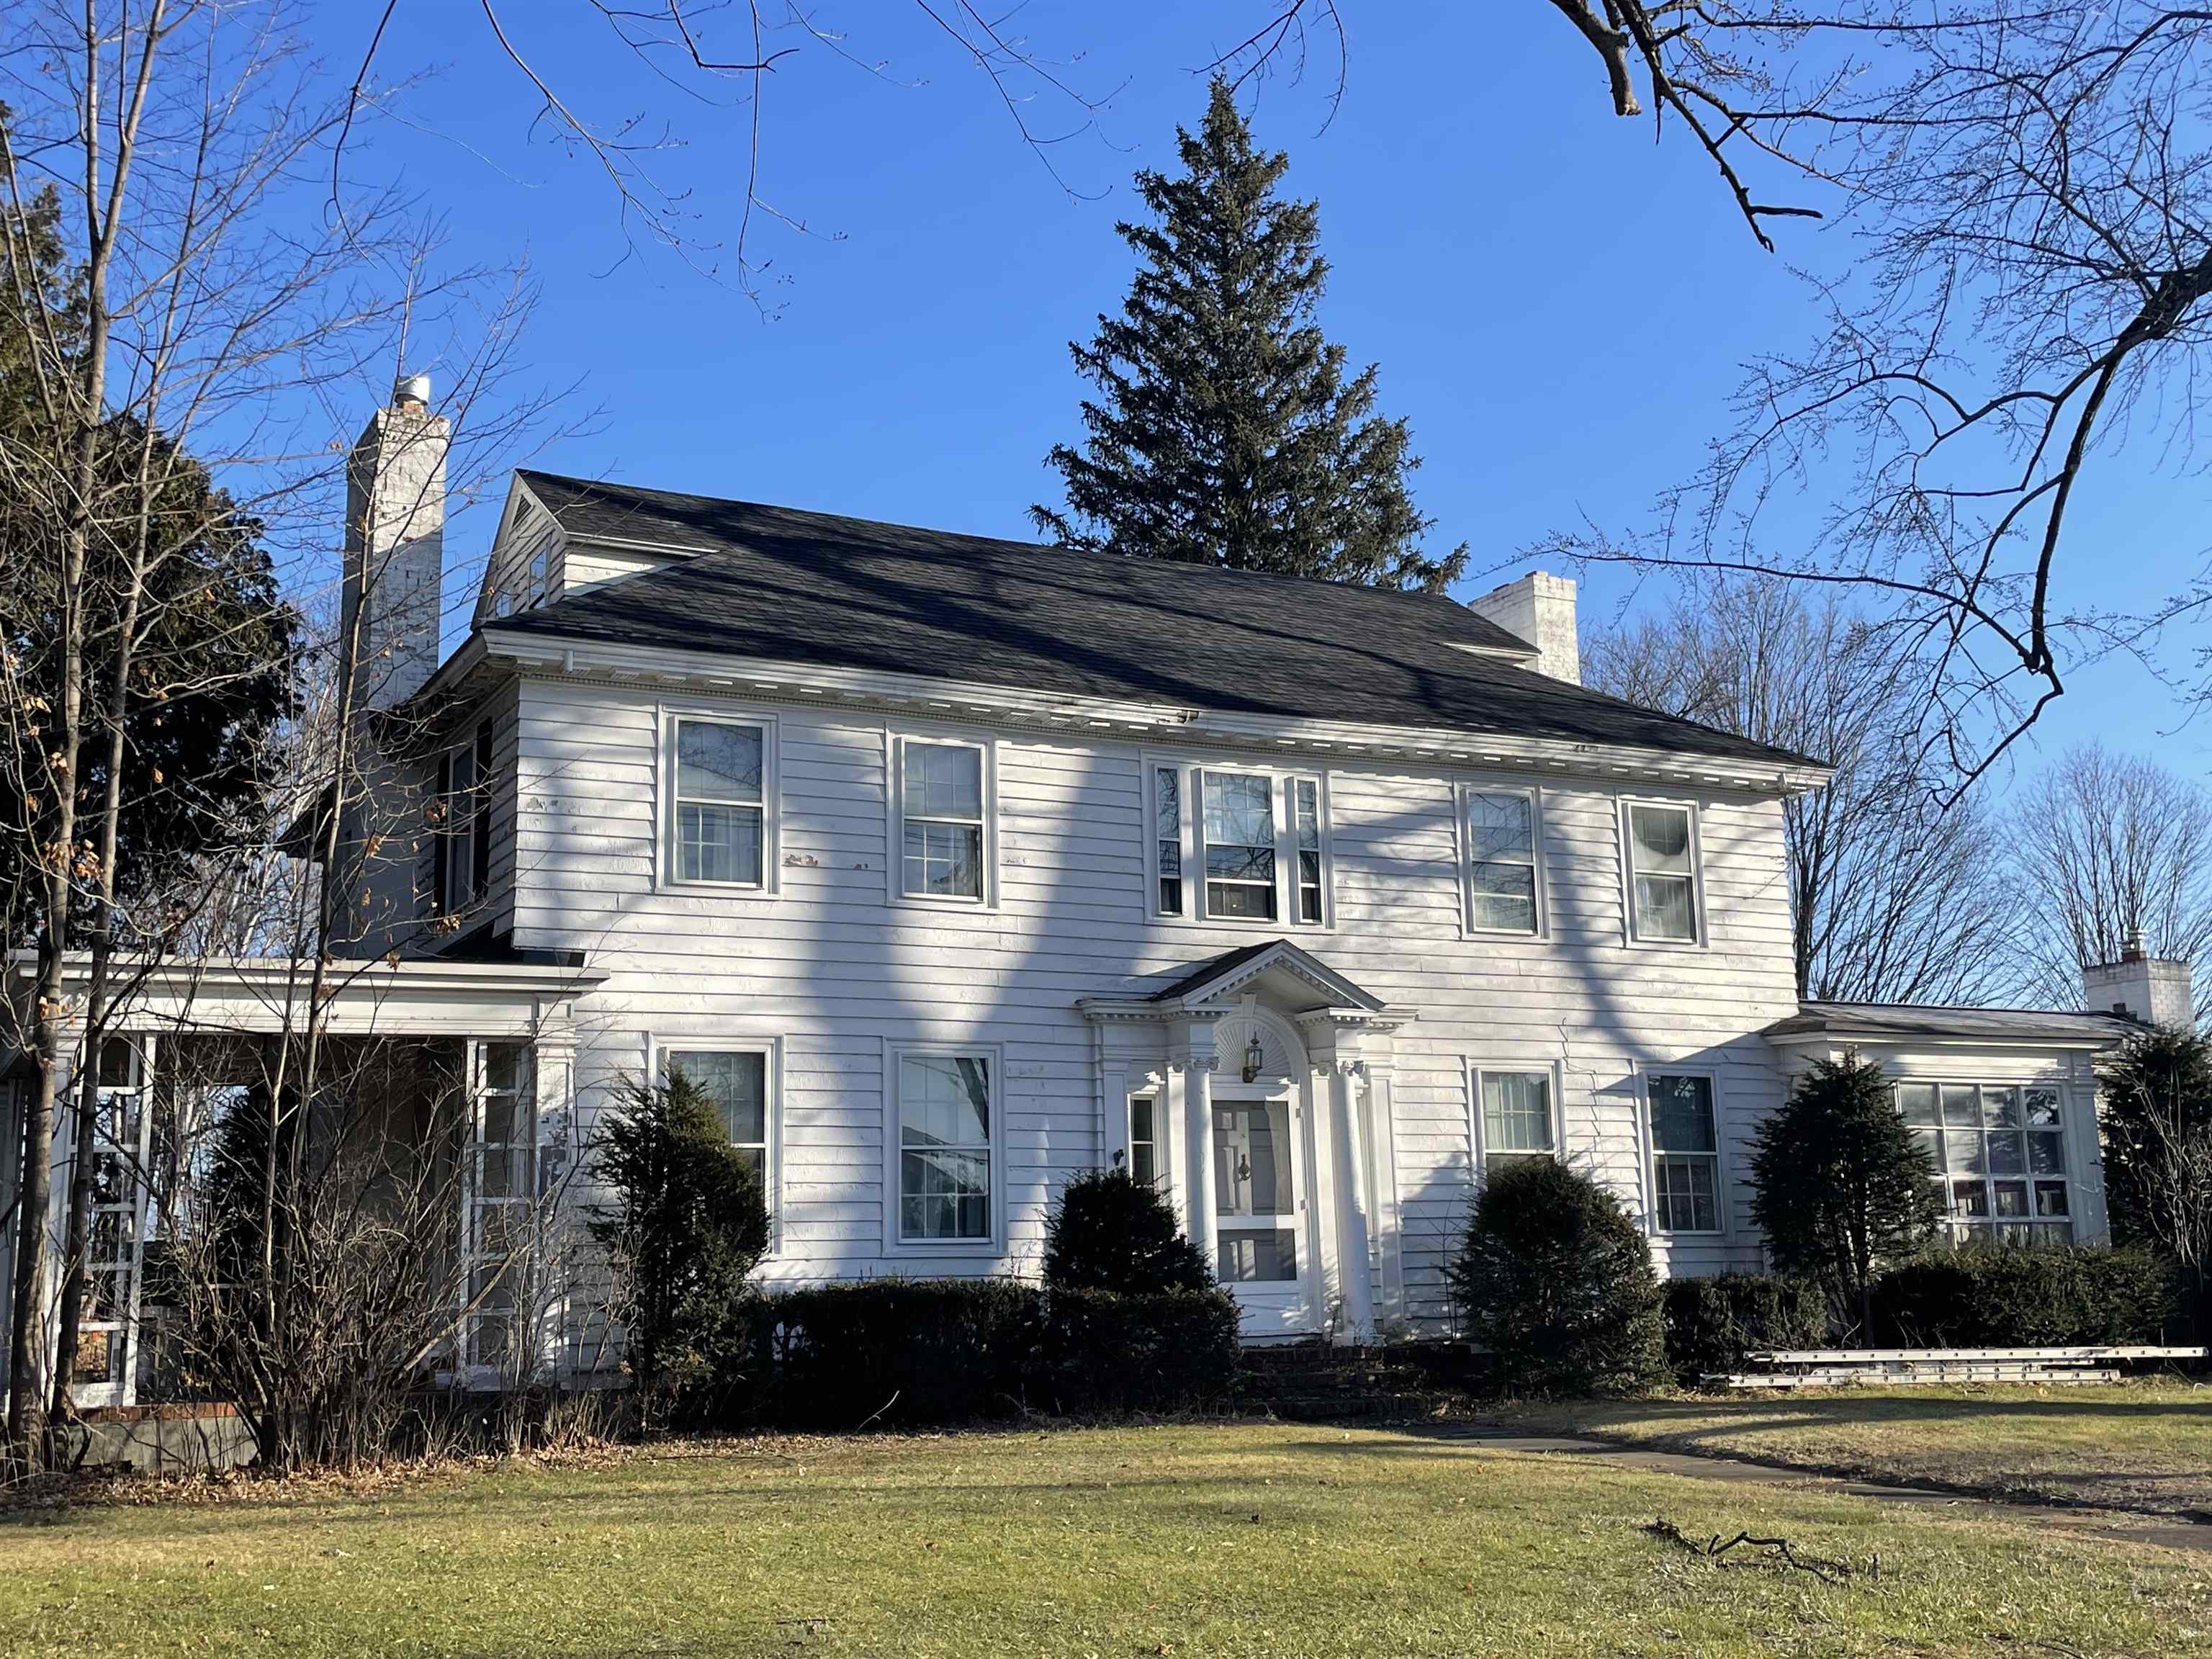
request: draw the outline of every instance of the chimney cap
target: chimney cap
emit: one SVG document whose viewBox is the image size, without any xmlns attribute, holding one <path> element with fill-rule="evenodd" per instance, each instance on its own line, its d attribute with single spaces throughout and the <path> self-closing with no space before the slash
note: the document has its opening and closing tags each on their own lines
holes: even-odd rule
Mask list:
<svg viewBox="0 0 2212 1659">
<path fill-rule="evenodd" d="M 396 380 L 392 395 L 394 407 L 415 406 L 420 408 L 427 408 L 431 391 L 431 380 L 428 374 L 419 373 L 402 376 Z"/>
</svg>

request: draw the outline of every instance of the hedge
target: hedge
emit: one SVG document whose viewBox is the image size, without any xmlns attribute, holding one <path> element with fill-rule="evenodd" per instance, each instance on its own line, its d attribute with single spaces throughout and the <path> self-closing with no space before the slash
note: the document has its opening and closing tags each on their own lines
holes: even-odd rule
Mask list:
<svg viewBox="0 0 2212 1659">
<path fill-rule="evenodd" d="M 1666 1284 L 1663 1315 L 1668 1364 L 1681 1384 L 1695 1388 L 1709 1376 L 1742 1370 L 1747 1353 L 1762 1349 L 1818 1347 L 1830 1341 L 1826 1298 L 1820 1286 L 1810 1279 L 1784 1274 L 1729 1272 L 1708 1277 L 1672 1279 Z"/>
<path fill-rule="evenodd" d="M 846 1431 L 862 1427 L 911 1427 L 1007 1418 L 1035 1411 L 1075 1416 L 1130 1412 L 1172 1413 L 1217 1406 L 1225 1398 L 1236 1370 L 1237 1316 L 1232 1299 L 1220 1291 L 1126 1296 L 1103 1291 L 1054 1291 L 1006 1279 L 921 1280 L 887 1279 L 759 1294 L 734 1324 L 744 1334 L 732 1351 L 716 1357 L 729 1425 Z"/>
<path fill-rule="evenodd" d="M 1876 1279 L 1873 1298 L 1875 1346 L 1927 1347 L 2037 1346 L 2159 1342 L 2178 1317 L 2172 1272 L 2166 1264 L 2146 1253 L 2087 1246 L 2038 1249 L 1991 1245 L 1929 1255 L 1894 1267 Z"/>
</svg>

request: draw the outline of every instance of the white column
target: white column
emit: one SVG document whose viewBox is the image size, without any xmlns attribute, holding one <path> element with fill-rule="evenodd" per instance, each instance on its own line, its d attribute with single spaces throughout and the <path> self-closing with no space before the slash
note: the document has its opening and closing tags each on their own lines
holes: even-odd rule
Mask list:
<svg viewBox="0 0 2212 1659">
<path fill-rule="evenodd" d="M 1215 1239 L 1216 1199 L 1212 1134 L 1211 1076 L 1217 1060 L 1209 1046 L 1202 1055 L 1194 1053 L 1188 1062 L 1186 1077 L 1190 1237 L 1197 1243 L 1210 1264 L 1216 1261 L 1218 1253 Z"/>
<path fill-rule="evenodd" d="M 1358 1059 L 1339 1054 L 1329 1066 L 1329 1085 L 1338 1206 L 1339 1240 L 1345 1318 L 1354 1341 L 1370 1340 L 1374 1332 L 1370 1215 L 1358 1073 L 1364 1068 Z"/>
</svg>

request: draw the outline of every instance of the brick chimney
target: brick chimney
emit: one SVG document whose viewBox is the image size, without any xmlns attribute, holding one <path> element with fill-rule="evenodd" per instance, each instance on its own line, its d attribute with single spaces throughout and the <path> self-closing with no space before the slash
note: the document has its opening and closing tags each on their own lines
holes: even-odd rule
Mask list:
<svg viewBox="0 0 2212 1659">
<path fill-rule="evenodd" d="M 2085 966 L 2082 975 L 2085 1006 L 2093 1012 L 2124 1013 L 2148 1024 L 2191 1030 L 2196 1026 L 2191 969 L 2187 961 L 2156 958 L 2148 956 L 2141 931 L 2130 932 L 2118 962 Z"/>
<path fill-rule="evenodd" d="M 1579 685 L 1580 675 L 1577 621 L 1576 582 L 1538 570 L 1468 602 L 1468 607 L 1537 648 L 1536 672 L 1554 678 Z"/>
<path fill-rule="evenodd" d="M 428 410 L 429 379 L 418 374 L 398 380 L 389 405 L 375 411 L 349 458 L 343 589 L 343 638 L 356 642 L 356 702 L 365 709 L 387 708 L 403 702 L 427 681 L 439 663 L 447 453 L 450 438 L 449 422 Z M 356 640 L 356 616 L 362 619 Z"/>
</svg>

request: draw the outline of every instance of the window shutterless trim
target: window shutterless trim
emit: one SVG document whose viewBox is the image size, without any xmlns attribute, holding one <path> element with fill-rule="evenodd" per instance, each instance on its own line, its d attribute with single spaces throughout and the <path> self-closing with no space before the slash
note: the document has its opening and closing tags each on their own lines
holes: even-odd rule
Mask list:
<svg viewBox="0 0 2212 1659">
<path fill-rule="evenodd" d="M 648 1035 L 648 1074 L 658 1083 L 665 1083 L 672 1054 L 759 1054 L 766 1056 L 763 1066 L 763 1131 L 766 1137 L 763 1164 L 763 1188 L 770 1222 L 769 1253 L 778 1250 L 783 1240 L 783 1205 L 781 1200 L 781 1155 L 784 1142 L 781 1127 L 783 1039 L 775 1036 L 693 1035 L 655 1032 Z"/>
<path fill-rule="evenodd" d="M 998 743 L 994 738 L 960 732 L 942 732 L 892 727 L 885 730 L 886 800 L 886 897 L 890 903 L 967 910 L 995 910 L 1000 903 L 998 805 Z M 905 750 L 910 742 L 929 746 L 965 747 L 979 753 L 981 799 L 980 896 L 908 892 L 905 884 Z M 923 817 L 920 822 L 974 823 L 975 820 Z"/>
<path fill-rule="evenodd" d="M 1006 1109 L 1007 1091 L 1003 1048 L 999 1044 L 980 1042 L 896 1042 L 887 1039 L 884 1042 L 884 1148 L 883 1248 L 886 1255 L 993 1259 L 1006 1255 L 1007 1233 Z M 909 1057 L 983 1060 L 989 1066 L 988 1213 L 992 1231 L 987 1239 L 908 1239 L 902 1235 L 902 1061 Z"/>
<path fill-rule="evenodd" d="M 1559 1060 L 1518 1064 L 1504 1060 L 1496 1064 L 1466 1061 L 1464 1067 L 1469 1087 L 1469 1144 L 1473 1152 L 1474 1178 L 1479 1184 L 1492 1154 L 1506 1157 L 1548 1156 L 1555 1159 L 1564 1159 L 1564 1066 Z M 1534 1076 L 1546 1077 L 1551 1143 L 1548 1149 L 1491 1148 L 1488 1145 L 1483 1087 L 1484 1077 Z"/>
<path fill-rule="evenodd" d="M 1729 1168 L 1723 1117 L 1720 1074 L 1711 1067 L 1692 1064 L 1653 1063 L 1637 1067 L 1637 1095 L 1640 1115 L 1638 1137 L 1642 1153 L 1643 1170 L 1641 1185 L 1649 1237 L 1693 1240 L 1724 1239 L 1729 1236 Z M 1712 1122 L 1714 1149 L 1710 1154 L 1660 1149 L 1652 1117 L 1650 1086 L 1654 1077 L 1698 1079 L 1706 1084 Z M 1662 1225 L 1657 1184 L 1657 1161 L 1663 1157 L 1685 1158 L 1710 1158 L 1713 1166 L 1717 1226 L 1712 1229 L 1669 1229 Z"/>
<path fill-rule="evenodd" d="M 1453 793 L 1454 830 L 1462 901 L 1461 924 L 1468 935 L 1492 939 L 1547 939 L 1550 936 L 1551 908 L 1548 897 L 1546 855 L 1544 790 L 1529 782 L 1465 779 L 1455 785 Z M 1494 928 L 1476 921 L 1474 848 L 1469 817 L 1472 798 L 1492 795 L 1518 795 L 1529 802 L 1532 842 L 1530 859 L 1535 923 L 1532 929 Z M 1487 860 L 1511 865 L 1514 860 Z"/>
<path fill-rule="evenodd" d="M 1142 754 L 1146 915 L 1158 919 L 1184 919 L 1221 927 L 1328 932 L 1335 926 L 1330 774 L 1324 770 L 1234 761 L 1222 762 L 1148 751 Z M 1274 915 L 1255 917 L 1219 914 L 1208 904 L 1207 842 L 1205 832 L 1205 782 L 1208 776 L 1256 777 L 1267 781 L 1272 824 Z M 1180 910 L 1170 910 L 1161 902 L 1162 868 L 1158 773 L 1174 771 L 1179 796 Z M 1304 920 L 1302 905 L 1301 851 L 1318 852 L 1320 920 Z M 1316 848 L 1301 848 L 1297 801 L 1301 785 L 1311 787 L 1315 806 Z M 1267 884 L 1231 881 L 1221 884 L 1259 887 Z"/>
<path fill-rule="evenodd" d="M 731 897 L 769 897 L 780 891 L 780 734 L 775 716 L 705 702 L 664 702 L 655 705 L 655 792 L 654 884 L 656 889 L 718 894 Z M 680 877 L 675 848 L 679 805 L 676 728 L 681 720 L 750 728 L 759 732 L 762 750 L 761 813 L 761 879 L 756 883 Z M 744 806 L 752 803 L 709 801 L 701 796 L 702 804 Z"/>
<path fill-rule="evenodd" d="M 1701 846 L 1701 813 L 1698 802 L 1680 798 L 1625 793 L 1619 796 L 1616 817 L 1624 941 L 1632 947 L 1665 950 L 1704 949 L 1709 945 Z M 1687 850 L 1690 864 L 1688 874 L 1692 931 L 1689 938 L 1646 937 L 1638 934 L 1636 923 L 1634 841 L 1631 811 L 1637 807 L 1678 810 L 1687 813 Z"/>
</svg>

